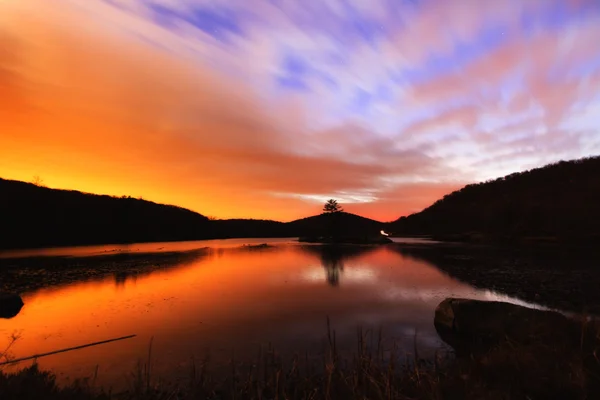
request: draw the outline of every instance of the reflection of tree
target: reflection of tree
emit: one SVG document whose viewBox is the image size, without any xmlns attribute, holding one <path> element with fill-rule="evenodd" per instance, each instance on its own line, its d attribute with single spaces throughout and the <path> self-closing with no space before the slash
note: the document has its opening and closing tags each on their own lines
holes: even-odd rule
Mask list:
<svg viewBox="0 0 600 400">
<path fill-rule="evenodd" d="M 328 245 L 321 246 L 306 246 L 302 249 L 307 252 L 318 256 L 320 259 L 322 267 L 325 269 L 327 282 L 332 286 L 339 286 L 341 275 L 344 269 L 344 264 L 350 259 L 358 257 L 369 252 L 374 251 L 377 247 L 367 246 L 350 246 Z"/>
<path fill-rule="evenodd" d="M 342 207 L 338 203 L 335 199 L 329 199 L 325 204 L 322 211 L 326 214 L 328 223 L 328 229 L 330 238 L 333 243 L 337 242 L 339 238 L 339 219 L 340 215 L 343 211 Z"/>
<path fill-rule="evenodd" d="M 116 288 L 120 289 L 124 288 L 127 282 L 130 281 L 134 284 L 137 282 L 138 274 L 137 272 L 130 273 L 126 272 L 118 272 L 114 274 L 114 276 L 115 284 Z"/>
<path fill-rule="evenodd" d="M 341 273 L 344 267 L 344 257 L 338 252 L 329 250 L 321 253 L 321 261 L 322 265 L 326 272 L 327 276 L 327 282 L 332 286 L 338 286 Z"/>
</svg>

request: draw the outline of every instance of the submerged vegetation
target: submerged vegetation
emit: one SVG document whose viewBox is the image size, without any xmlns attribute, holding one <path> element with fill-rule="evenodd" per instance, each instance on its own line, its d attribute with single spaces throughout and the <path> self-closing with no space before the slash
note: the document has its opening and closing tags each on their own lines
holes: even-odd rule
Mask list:
<svg viewBox="0 0 600 400">
<path fill-rule="evenodd" d="M 600 280 L 600 249 L 574 249 L 567 246 L 541 247 L 517 246 L 509 247 L 477 245 L 437 244 L 432 246 L 416 245 L 394 245 L 387 248 L 404 256 L 419 259 L 432 265 L 445 274 L 470 286 L 517 298 L 530 303 L 543 305 L 550 308 L 578 313 L 600 315 L 600 292 L 597 285 Z"/>
<path fill-rule="evenodd" d="M 207 248 L 201 248 L 196 250 L 173 252 L 139 253 L 103 253 L 99 255 L 83 257 L 50 257 L 0 258 L 0 292 L 7 292 L 28 293 L 45 287 L 66 285 L 71 283 L 105 279 L 112 276 L 117 284 L 121 284 L 130 279 L 134 280 L 139 277 L 147 275 L 155 271 L 184 266 L 206 256 L 213 254 L 216 250 Z"/>
</svg>

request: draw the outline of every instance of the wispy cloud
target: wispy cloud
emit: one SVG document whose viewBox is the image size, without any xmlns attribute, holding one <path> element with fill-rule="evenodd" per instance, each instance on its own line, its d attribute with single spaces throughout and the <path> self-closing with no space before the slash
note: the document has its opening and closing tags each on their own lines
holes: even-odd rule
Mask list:
<svg viewBox="0 0 600 400">
<path fill-rule="evenodd" d="M 467 183 L 562 159 L 588 155 L 600 152 L 600 128 L 593 122 L 600 106 L 600 5 L 595 0 L 447 1 L 362 1 L 108 0 L 62 0 L 60 8 L 39 0 L 0 1 L 0 132 L 0 175 L 21 179 L 44 174 L 47 184 L 100 192 L 139 195 L 185 206 L 211 215 L 291 218 L 318 211 L 320 198 L 336 196 L 348 203 L 346 209 L 386 220 L 423 208 L 448 191 Z"/>
</svg>

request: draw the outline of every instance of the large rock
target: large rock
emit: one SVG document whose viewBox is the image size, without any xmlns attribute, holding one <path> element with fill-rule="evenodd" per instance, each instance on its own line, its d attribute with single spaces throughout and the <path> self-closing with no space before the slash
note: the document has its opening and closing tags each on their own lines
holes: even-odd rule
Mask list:
<svg viewBox="0 0 600 400">
<path fill-rule="evenodd" d="M 520 344 L 537 343 L 550 343 L 571 346 L 576 345 L 581 338 L 582 323 L 571 319 L 557 312 L 538 310 L 501 302 L 490 302 L 466 299 L 448 298 L 440 303 L 436 309 L 434 324 L 441 338 L 458 351 L 474 352 L 478 350 L 487 350 L 492 346 L 501 342 L 507 341 Z"/>
<path fill-rule="evenodd" d="M 24 304 L 21 297 L 17 294 L 9 293 L 0 293 L 0 318 L 11 318 L 17 315 L 21 310 Z"/>
<path fill-rule="evenodd" d="M 435 325 L 441 338 L 455 349 L 456 357 L 452 359 L 448 372 L 459 376 L 458 386 L 450 386 L 453 391 L 464 387 L 468 393 L 451 398 L 496 399 L 586 399 L 597 398 L 600 391 L 600 365 L 597 356 L 600 345 L 598 325 L 593 321 L 571 319 L 557 312 L 536 310 L 507 303 L 448 298 L 439 304 L 435 313 Z"/>
</svg>

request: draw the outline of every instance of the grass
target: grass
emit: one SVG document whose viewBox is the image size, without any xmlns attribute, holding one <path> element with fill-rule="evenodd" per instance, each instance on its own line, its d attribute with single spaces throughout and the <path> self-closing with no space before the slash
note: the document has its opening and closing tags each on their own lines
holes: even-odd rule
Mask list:
<svg viewBox="0 0 600 400">
<path fill-rule="evenodd" d="M 600 337 L 597 329 L 592 337 L 582 339 L 580 348 L 574 351 L 547 343 L 539 343 L 534 340 L 523 344 L 505 341 L 482 353 L 460 358 L 446 355 L 429 360 L 420 360 L 415 338 L 414 353 L 410 356 L 401 353 L 396 346 L 384 349 L 381 330 L 377 334 L 357 329 L 357 348 L 352 357 L 341 358 L 337 348 L 336 333 L 328 325 L 327 334 L 328 350 L 317 363 L 307 354 L 294 356 L 291 361 L 284 362 L 272 347 L 261 348 L 255 359 L 240 363 L 233 355 L 226 373 L 212 369 L 209 357 L 192 364 L 187 381 L 166 382 L 154 377 L 152 371 L 152 343 L 150 343 L 147 359 L 132 372 L 129 389 L 120 393 L 111 393 L 95 386 L 94 377 L 77 381 L 66 387 L 59 387 L 52 373 L 39 370 L 36 364 L 17 373 L 7 374 L 0 372 L 0 399 L 5 400 L 19 399 L 78 400 L 110 400 L 265 399 L 304 399 L 308 400 L 335 399 L 372 399 L 376 400 L 409 399 L 585 399 L 600 398 L 600 365 L 596 356 Z"/>
</svg>

